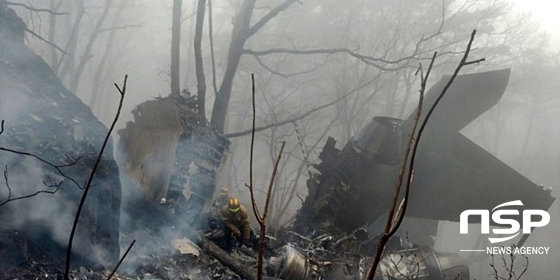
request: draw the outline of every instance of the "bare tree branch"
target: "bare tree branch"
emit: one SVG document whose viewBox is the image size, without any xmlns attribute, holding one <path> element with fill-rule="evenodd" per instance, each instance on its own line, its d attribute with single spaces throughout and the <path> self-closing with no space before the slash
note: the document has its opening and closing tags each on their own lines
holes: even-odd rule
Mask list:
<svg viewBox="0 0 560 280">
<path fill-rule="evenodd" d="M 104 152 L 106 147 L 108 143 L 112 132 L 119 118 L 120 114 L 122 108 L 125 95 L 128 75 L 125 75 L 122 90 L 116 83 L 115 86 L 120 94 L 120 99 L 118 108 L 113 121 L 106 135 L 96 160 L 91 171 L 88 179 L 85 185 L 85 188 L 81 198 L 73 224 L 68 243 L 66 255 L 66 265 L 65 270 L 64 279 L 69 279 L 70 265 L 73 241 L 75 233 L 82 209 L 93 180 L 94 175 L 99 165 Z"/>
<path fill-rule="evenodd" d="M 213 13 L 212 0 L 208 0 L 208 13 L 209 17 L 208 21 L 209 29 L 209 33 L 210 53 L 211 57 L 212 75 L 212 85 L 214 90 L 214 94 L 217 94 L 218 90 L 216 78 L 216 71 L 215 54 L 214 50 L 213 29 Z"/>
<path fill-rule="evenodd" d="M 269 21 L 276 16 L 281 12 L 287 8 L 292 4 L 298 0 L 287 0 L 282 3 L 273 9 L 252 26 L 250 27 L 246 36 L 246 38 L 248 38 L 252 36 L 260 29 Z"/>
<path fill-rule="evenodd" d="M 322 63 L 307 70 L 296 72 L 288 74 L 285 74 L 271 68 L 262 62 L 262 61 L 259 56 L 255 55 L 254 56 L 254 57 L 261 67 L 272 73 L 280 76 L 284 78 L 287 78 L 303 74 L 307 74 L 315 71 L 320 68 L 326 64 L 327 60 L 323 61 Z"/>
<path fill-rule="evenodd" d="M 489 265 L 493 270 L 494 274 L 493 275 L 495 280 L 498 280 L 502 277 L 500 277 L 498 272 L 495 266 L 494 254 L 491 253 L 490 256 L 491 254 L 491 261 Z"/>
<path fill-rule="evenodd" d="M 55 41 L 57 19 L 56 15 L 50 14 L 49 17 L 48 41 L 53 42 Z M 51 55 L 50 59 L 51 63 L 50 62 L 51 68 L 55 66 L 58 60 L 58 56 L 57 49 L 53 47 L 52 46 L 49 50 Z M 50 9 L 53 11 L 57 11 L 59 10 L 61 6 L 63 1 L 58 1 L 58 2 L 55 6 L 55 0 L 50 0 Z"/>
<path fill-rule="evenodd" d="M 430 63 L 426 76 L 424 77 L 421 64 L 418 70 L 421 74 L 421 88 L 419 94 L 419 100 L 415 115 L 413 126 L 411 129 L 407 142 L 405 152 L 402 158 L 394 193 L 388 215 L 384 231 L 377 246 L 373 262 L 368 272 L 366 280 L 372 280 L 374 276 L 388 241 L 393 234 L 393 226 L 395 222 L 395 212 L 397 209 L 397 204 L 402 186 L 404 174 L 406 170 L 406 165 L 408 158 L 414 139 L 415 131 L 421 115 L 425 90 L 427 81 L 437 55 L 437 52 L 435 52 Z M 404 207 L 402 202 L 399 207 L 400 212 Z"/>
<path fill-rule="evenodd" d="M 259 56 L 282 53 L 299 55 L 320 54 L 333 54 L 344 53 L 356 58 L 367 64 L 375 67 L 381 70 L 392 71 L 409 67 L 408 62 L 413 59 L 418 59 L 418 56 L 427 52 L 426 50 L 420 52 L 420 48 L 422 44 L 442 34 L 445 21 L 445 7 L 442 3 L 442 15 L 440 24 L 436 32 L 427 36 L 422 36 L 415 45 L 412 54 L 395 60 L 391 60 L 380 57 L 377 58 L 360 54 L 352 50 L 345 48 L 323 49 L 301 50 L 280 48 L 258 51 L 247 49 L 242 50 L 244 54 L 250 54 L 256 57 Z M 397 64 L 407 62 L 403 65 L 396 67 L 387 67 L 378 63 L 391 64 Z M 275 9 L 269 15 L 276 11 L 275 10 L 292 1 L 286 1 Z M 454 40 L 451 44 L 458 42 Z M 273 18 L 279 11 L 272 16 Z M 256 23 L 251 29 L 257 25 Z"/>
<path fill-rule="evenodd" d="M 481 58 L 483 59 L 480 59 L 472 61 L 465 62 L 461 65 L 464 66 L 473 64 L 477 64 L 481 62 L 485 61 L 485 58 Z"/>
<path fill-rule="evenodd" d="M 398 222 L 395 226 L 395 228 L 391 231 L 395 232 L 401 224 L 405 214 L 407 208 L 410 189 L 413 174 L 416 155 L 418 149 L 419 141 L 426 126 L 432 114 L 436 107 L 456 78 L 460 71 L 464 66 L 485 61 L 485 58 L 480 59 L 470 62 L 466 61 L 470 53 L 472 44 L 474 40 L 476 34 L 476 30 L 473 30 L 464 55 L 459 64 L 455 70 L 453 74 L 432 106 L 426 115 L 418 131 L 412 152 L 411 158 L 409 164 L 409 172 L 407 180 L 407 185 L 404 200 L 405 202 L 400 216 Z"/>
<path fill-rule="evenodd" d="M 49 187 L 55 187 L 55 190 L 52 191 L 44 190 L 37 191 L 31 194 L 12 198 L 12 191 L 10 185 L 9 186 L 8 171 L 7 166 L 5 166 L 5 169 L 3 173 L 6 187 L 8 190 L 8 196 L 5 201 L 1 202 L 0 205 L 1 206 L 13 201 L 24 199 L 28 198 L 33 197 L 41 193 L 55 194 L 59 189 L 60 185 L 59 183 L 54 184 L 49 186 L 44 181 L 43 183 Z"/>
<path fill-rule="evenodd" d="M 125 25 L 112 27 L 104 28 L 99 29 L 99 33 L 101 33 L 114 30 L 119 30 L 131 28 L 142 27 L 144 26 L 140 24 L 128 24 L 130 25 Z"/>
<path fill-rule="evenodd" d="M 134 25 L 117 26 L 117 23 L 122 20 L 122 15 L 126 8 L 127 3 L 123 0 L 116 8 L 116 10 L 112 16 L 112 20 L 111 25 L 113 26 L 105 29 L 109 31 L 109 33 L 104 44 L 104 49 L 97 65 L 93 78 L 90 99 L 88 104 L 91 110 L 95 111 L 100 102 L 98 101 L 102 99 L 100 96 L 100 90 L 105 83 L 101 82 L 102 76 L 104 74 L 106 74 L 109 67 L 105 67 L 108 60 L 115 46 L 113 42 L 116 36 L 117 31 L 122 27 L 133 27 Z M 104 31 L 103 28 L 100 33 Z"/>
<path fill-rule="evenodd" d="M 266 221 L 269 209 L 270 202 L 270 198 L 272 193 L 272 188 L 273 188 L 278 167 L 286 143 L 284 140 L 281 144 L 280 150 L 276 159 L 270 180 L 267 192 L 266 193 L 266 199 L 264 208 L 264 212 L 262 216 L 259 220 L 260 227 L 258 247 L 258 270 L 257 279 L 262 279 L 263 277 L 264 254 L 264 250 L 266 231 Z"/>
<path fill-rule="evenodd" d="M 524 257 L 526 262 L 525 266 L 523 270 L 517 278 L 517 279 L 521 279 L 521 278 L 526 272 L 528 268 L 529 264 L 529 258 L 525 255 L 523 254 L 522 256 Z"/>
<path fill-rule="evenodd" d="M 260 220 L 261 216 L 258 209 L 254 195 L 253 182 L 253 163 L 254 145 L 254 141 L 256 129 L 255 127 L 256 119 L 255 91 L 254 73 L 251 75 L 252 85 L 252 127 L 251 132 L 250 155 L 250 169 L 249 184 L 245 186 L 249 188 L 253 211 L 256 218 L 260 225 Z"/>
<path fill-rule="evenodd" d="M 373 280 L 376 270 L 384 250 L 387 242 L 392 235 L 394 235 L 402 223 L 406 212 L 412 179 L 414 172 L 414 165 L 420 139 L 425 128 L 433 112 L 457 76 L 462 67 L 471 63 L 466 61 L 471 50 L 471 47 L 477 30 L 473 30 L 463 57 L 450 79 L 444 87 L 434 103 L 430 108 L 423 121 L 416 135 L 414 143 L 412 143 L 413 137 L 419 118 L 422 105 L 420 102 L 411 134 L 407 146 L 406 156 L 403 159 L 399 173 L 399 178 L 388 217 L 385 230 L 380 239 L 374 260 L 367 274 L 367 280 Z M 407 183 L 404 197 L 401 204 L 402 208 L 395 220 L 394 213 L 396 208 L 398 195 L 402 181 L 401 172 L 403 175 L 411 146 L 412 148 L 408 171 L 408 176 L 406 182 Z M 422 79 L 421 98 L 425 89 L 425 83 L 428 77 L 430 70 L 433 65 L 433 59 L 425 79 Z M 479 59 L 478 62 L 484 61 L 484 59 Z"/>
<path fill-rule="evenodd" d="M 122 262 L 126 257 L 131 249 L 134 245 L 136 241 L 137 240 L 133 240 L 132 242 L 127 249 L 123 255 L 118 262 L 116 266 L 107 278 L 107 280 L 110 280 L 111 278 L 118 269 Z"/>
<path fill-rule="evenodd" d="M 371 80 L 348 92 L 334 100 L 330 102 L 314 108 L 298 116 L 289 119 L 274 123 L 259 127 L 254 128 L 255 132 L 262 131 L 274 127 L 279 126 L 297 121 L 305 118 L 313 113 L 329 107 L 336 104 L 342 100 L 346 98 L 364 88 L 374 82 L 382 74 L 380 73 Z M 234 133 L 225 134 L 225 137 L 230 138 L 238 137 L 250 134 L 254 130 L 252 129 Z"/>
<path fill-rule="evenodd" d="M 258 249 L 258 260 L 257 279 L 259 280 L 263 279 L 264 257 L 264 247 L 266 231 L 266 220 L 268 213 L 273 186 L 279 163 L 286 143 L 282 142 L 280 150 L 276 159 L 266 194 L 266 198 L 263 215 L 260 215 L 254 194 L 253 175 L 253 161 L 254 147 L 256 110 L 255 107 L 255 89 L 254 74 L 251 75 L 252 81 L 252 108 L 253 112 L 252 121 L 252 131 L 250 153 L 250 183 L 246 186 L 249 188 L 251 197 L 251 203 L 253 210 L 253 212 L 260 226 Z"/>
<path fill-rule="evenodd" d="M 12 193 L 10 185 L 9 186 L 8 173 L 7 166 L 5 166 L 5 169 L 3 173 L 5 181 L 5 184 L 8 190 L 8 195 L 6 201 L 0 204 L 1 205 L 5 204 L 9 201 L 10 201 Z"/>
<path fill-rule="evenodd" d="M 82 189 L 82 188 L 78 182 L 64 173 L 61 169 L 61 168 L 66 167 L 73 165 L 74 165 L 79 161 L 80 157 L 73 161 L 74 162 L 58 165 L 56 165 L 46 160 L 41 157 L 34 154 L 28 152 L 24 152 L 11 149 L 2 147 L 0 147 L 0 151 L 3 151 L 19 155 L 32 157 L 49 166 L 53 168 L 57 171 L 58 174 L 71 181 L 79 188 Z"/>
<path fill-rule="evenodd" d="M 411 55 L 394 60 L 388 60 L 381 58 L 376 58 L 360 54 L 356 52 L 346 48 L 322 49 L 315 49 L 303 50 L 295 49 L 277 48 L 272 49 L 264 50 L 257 51 L 249 49 L 243 49 L 243 53 L 252 55 L 257 56 L 262 56 L 281 53 L 285 54 L 304 55 L 309 55 L 316 54 L 323 55 L 338 54 L 342 53 L 347 54 L 359 60 L 368 65 L 373 66 L 381 70 L 389 71 L 393 71 L 409 67 L 406 63 L 402 65 L 395 67 L 387 67 L 378 63 L 391 64 L 398 64 L 402 62 L 408 62 L 416 57 L 416 53 Z"/>
<path fill-rule="evenodd" d="M 64 54 L 68 55 L 69 53 L 64 50 L 53 43 L 47 40 L 38 34 L 31 30 L 26 27 L 23 27 L 23 29 L 37 38 L 47 44 L 55 48 Z"/>
<path fill-rule="evenodd" d="M 56 165 L 34 154 L 27 152 L 23 152 L 7 148 L 0 147 L 0 151 L 3 151 L 23 156 L 27 156 L 32 157 L 49 166 L 55 169 L 58 174 L 74 183 L 78 188 L 82 189 L 79 183 L 69 176 L 64 173 L 61 168 L 72 166 L 76 164 L 80 160 L 81 156 L 69 163 Z M 4 171 L 4 177 L 6 186 L 8 190 L 8 196 L 6 200 L 0 204 L 0 206 L 12 201 L 28 198 L 35 196 L 41 193 L 53 194 L 57 192 L 60 186 L 61 182 L 49 185 L 47 182 L 43 181 L 43 184 L 48 187 L 53 187 L 57 188 L 53 191 L 41 190 L 31 194 L 13 198 L 12 197 L 11 187 L 10 187 L 8 178 L 7 165 Z M 0 136 L 4 131 L 4 120 L 2 120 L 0 124 Z"/>
<path fill-rule="evenodd" d="M 196 12 L 195 12 L 191 13 L 191 14 L 187 16 L 182 18 L 180 22 L 181 22 L 181 25 L 186 21 L 191 18 L 195 15 L 196 15 Z"/>
<path fill-rule="evenodd" d="M 77 91 L 81 76 L 86 66 L 89 61 L 93 56 L 92 51 L 95 43 L 100 33 L 99 30 L 100 30 L 108 15 L 111 7 L 111 0 L 106 0 L 104 6 L 103 10 L 97 21 L 91 34 L 89 37 L 79 63 L 77 67 L 73 77 L 70 81 L 69 90 L 74 93 Z"/>
<path fill-rule="evenodd" d="M 31 6 L 21 3 L 10 2 L 6 1 L 5 3 L 9 5 L 16 6 L 20 6 L 32 11 L 39 12 L 47 12 L 53 15 L 67 15 L 70 13 L 66 12 L 55 12 L 51 10 L 47 9 L 41 9 L 35 8 Z"/>
<path fill-rule="evenodd" d="M 272 225 L 278 225 L 281 218 L 286 212 L 291 202 L 294 197 L 298 197 L 303 204 L 303 200 L 300 195 L 296 192 L 298 183 L 302 175 L 301 170 L 305 167 L 307 167 L 309 178 L 311 178 L 311 172 L 309 168 L 309 153 L 304 151 L 304 147 L 302 147 L 303 157 L 301 164 L 298 166 L 297 171 L 296 177 L 293 181 L 292 186 L 289 192 L 285 193 L 280 204 L 277 208 L 276 215 L 272 221 Z M 327 134 L 329 130 L 336 121 L 336 118 L 333 118 L 323 131 L 323 133 L 319 136 L 315 142 L 308 150 L 312 151 L 318 146 L 321 141 Z M 300 143 L 303 144 L 303 138 L 300 134 L 297 129 L 296 123 L 294 120 L 294 129 L 297 135 L 297 137 L 302 139 Z M 290 220 L 294 219 L 292 217 Z"/>
<path fill-rule="evenodd" d="M 54 65 L 54 71 L 58 77 L 63 77 L 70 71 L 70 67 L 73 67 L 74 63 L 74 59 L 79 32 L 81 22 L 85 13 L 85 9 L 83 5 L 83 0 L 75 0 L 76 4 L 76 13 L 71 32 L 65 47 L 64 49 L 68 51 L 63 53 L 63 54 Z M 63 64 L 66 59 L 70 60 Z"/>
</svg>

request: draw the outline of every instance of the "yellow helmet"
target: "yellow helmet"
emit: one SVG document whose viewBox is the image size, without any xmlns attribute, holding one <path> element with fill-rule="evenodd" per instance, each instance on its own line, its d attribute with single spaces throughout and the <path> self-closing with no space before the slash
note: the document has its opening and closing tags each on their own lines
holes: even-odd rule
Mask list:
<svg viewBox="0 0 560 280">
<path fill-rule="evenodd" d="M 220 193 L 221 196 L 227 196 L 228 194 L 228 189 L 226 188 L 221 188 Z"/>
<path fill-rule="evenodd" d="M 236 198 L 230 198 L 229 201 L 229 211 L 233 213 L 238 212 L 240 208 L 240 204 L 238 199 Z"/>
</svg>

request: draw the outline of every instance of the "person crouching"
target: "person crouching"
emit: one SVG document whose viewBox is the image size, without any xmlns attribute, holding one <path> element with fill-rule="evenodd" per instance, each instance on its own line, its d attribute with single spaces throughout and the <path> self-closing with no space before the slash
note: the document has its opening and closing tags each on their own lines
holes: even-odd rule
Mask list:
<svg viewBox="0 0 560 280">
<path fill-rule="evenodd" d="M 248 215 L 247 210 L 244 206 L 240 204 L 238 198 L 230 198 L 227 205 L 224 205 L 221 210 L 224 221 L 225 249 L 227 252 L 231 252 L 233 245 L 233 239 L 240 241 L 245 245 L 252 248 L 251 239 L 251 230 L 250 223 Z"/>
</svg>

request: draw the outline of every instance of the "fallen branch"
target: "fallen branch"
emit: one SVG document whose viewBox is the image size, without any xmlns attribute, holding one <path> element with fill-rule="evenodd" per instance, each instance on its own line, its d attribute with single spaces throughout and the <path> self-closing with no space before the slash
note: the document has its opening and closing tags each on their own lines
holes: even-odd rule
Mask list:
<svg viewBox="0 0 560 280">
<path fill-rule="evenodd" d="M 123 255 L 118 262 L 116 266 L 107 278 L 107 280 L 110 280 L 111 278 L 117 270 L 121 264 L 122 262 L 126 257 L 131 249 L 134 245 L 136 241 L 137 240 L 133 240 L 133 241 L 129 246 Z"/>
<path fill-rule="evenodd" d="M 197 243 L 201 248 L 204 251 L 215 258 L 221 263 L 237 274 L 243 279 L 254 280 L 257 273 L 254 269 L 247 267 L 247 265 L 241 262 L 231 255 L 223 250 L 215 244 L 207 239 L 199 233 L 195 233 L 191 232 L 190 236 L 196 236 Z"/>
</svg>

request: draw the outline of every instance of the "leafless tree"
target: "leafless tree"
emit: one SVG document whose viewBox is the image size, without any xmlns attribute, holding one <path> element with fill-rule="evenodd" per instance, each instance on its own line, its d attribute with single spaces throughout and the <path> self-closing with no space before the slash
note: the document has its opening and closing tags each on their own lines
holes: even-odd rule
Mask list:
<svg viewBox="0 0 560 280">
<path fill-rule="evenodd" d="M 372 280 L 375 275 L 376 270 L 384 251 L 389 238 L 396 233 L 404 218 L 406 212 L 410 190 L 411 183 L 413 179 L 415 158 L 419 142 L 425 127 L 438 103 L 445 94 L 462 68 L 465 66 L 478 63 L 485 60 L 481 59 L 471 61 L 467 61 L 476 32 L 474 29 L 463 56 L 457 67 L 449 80 L 430 108 L 416 133 L 416 128 L 419 122 L 422 107 L 422 103 L 428 77 L 433 66 L 437 53 L 434 53 L 425 77 L 424 76 L 421 69 L 421 84 L 419 104 L 415 114 L 414 123 L 408 138 L 407 147 L 402 159 L 394 194 L 387 219 L 386 226 L 378 244 L 374 260 L 367 274 L 367 279 Z M 403 197 L 399 204 L 398 201 L 405 174 L 408 174 L 405 182 L 406 186 Z"/>
<path fill-rule="evenodd" d="M 250 172 L 248 188 L 250 192 L 253 212 L 260 226 L 258 249 L 258 262 L 257 279 L 259 280 L 263 279 L 264 263 L 264 249 L 266 232 L 267 218 L 269 211 L 270 199 L 276 176 L 278 166 L 285 146 L 285 142 L 282 143 L 276 159 L 266 194 L 266 199 L 262 214 L 261 213 L 257 205 L 254 193 L 253 176 L 253 159 L 255 131 L 254 132 L 255 124 L 255 89 L 254 76 L 252 76 L 252 92 L 253 124 L 253 132 L 251 137 L 250 160 L 250 165 L 249 172 Z"/>
<path fill-rule="evenodd" d="M 491 259 L 489 265 L 493 271 L 489 276 L 496 280 L 517 280 L 521 279 L 523 275 L 527 272 L 529 265 L 529 259 L 526 255 L 522 254 L 520 255 L 525 259 L 525 263 L 520 273 L 515 268 L 517 256 L 516 258 L 515 249 L 518 248 L 514 245 L 509 247 L 500 247 L 503 249 L 508 248 L 510 253 L 504 253 L 500 254 L 501 264 L 502 262 L 502 266 L 500 269 L 495 263 L 495 255 L 490 253 Z"/>
<path fill-rule="evenodd" d="M 240 10 L 236 18 L 233 29 L 231 41 L 229 46 L 227 64 L 225 72 L 213 106 L 211 122 L 220 132 L 224 132 L 224 129 L 228 107 L 233 85 L 233 81 L 239 65 L 241 57 L 244 53 L 244 48 L 246 41 L 256 33 L 272 19 L 295 2 L 297 0 L 286 0 L 271 10 L 271 11 L 251 25 L 253 14 L 255 8 L 256 0 L 244 0 Z"/>
</svg>

